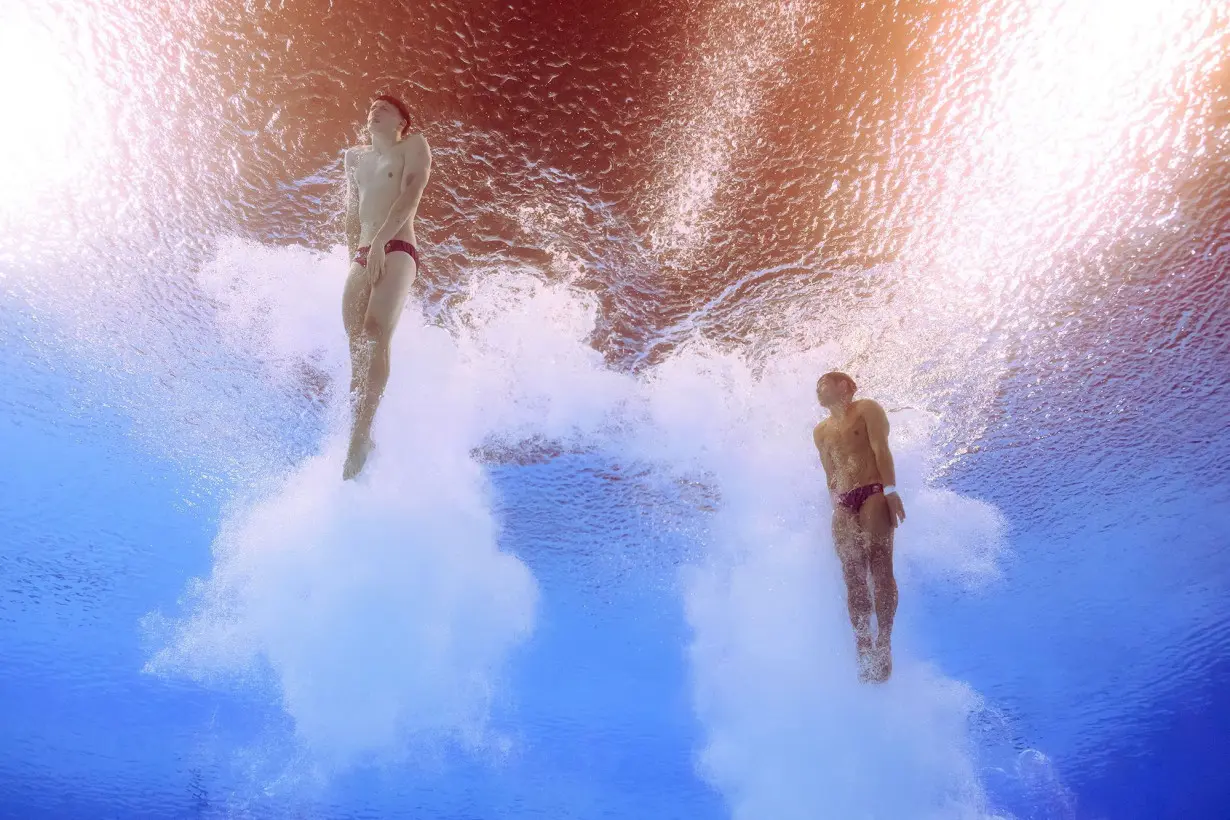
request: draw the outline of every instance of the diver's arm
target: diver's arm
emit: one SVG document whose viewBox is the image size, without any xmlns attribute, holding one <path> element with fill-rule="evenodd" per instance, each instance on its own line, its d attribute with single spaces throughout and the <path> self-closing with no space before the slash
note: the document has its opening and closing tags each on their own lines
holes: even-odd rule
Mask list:
<svg viewBox="0 0 1230 820">
<path fill-rule="evenodd" d="M 354 170 L 352 158 L 353 149 L 346 149 L 344 156 L 344 171 L 346 183 L 346 207 L 344 225 L 349 254 L 348 259 L 355 259 L 361 236 L 361 226 L 359 218 L 357 182 L 354 177 Z"/>
<path fill-rule="evenodd" d="M 406 153 L 404 162 L 401 193 L 394 202 L 384 223 L 373 238 L 373 245 L 378 244 L 382 246 L 397 235 L 417 206 L 430 176 L 431 160 L 431 152 L 426 140 L 420 134 L 406 139 L 407 145 L 403 147 Z"/>
<path fill-rule="evenodd" d="M 886 486 L 894 486 L 896 482 L 894 461 L 888 444 L 889 424 L 886 414 L 878 403 L 869 400 L 864 404 L 863 415 L 866 426 L 869 445 L 875 457 L 877 472 L 882 483 Z"/>
<path fill-rule="evenodd" d="M 831 496 L 835 497 L 834 480 L 834 474 L 830 457 L 826 448 L 823 444 L 823 438 L 821 433 L 824 423 L 822 422 L 814 428 L 813 435 L 813 441 L 819 455 L 821 463 L 825 472 L 826 486 Z"/>
<path fill-rule="evenodd" d="M 888 442 L 889 424 L 885 411 L 878 403 L 869 400 L 864 405 L 863 414 L 868 436 L 868 442 L 875 458 L 877 470 L 880 480 L 887 490 L 886 495 L 893 518 L 894 525 L 905 520 L 905 514 L 900 495 L 895 490 L 896 479 L 894 462 Z"/>
</svg>

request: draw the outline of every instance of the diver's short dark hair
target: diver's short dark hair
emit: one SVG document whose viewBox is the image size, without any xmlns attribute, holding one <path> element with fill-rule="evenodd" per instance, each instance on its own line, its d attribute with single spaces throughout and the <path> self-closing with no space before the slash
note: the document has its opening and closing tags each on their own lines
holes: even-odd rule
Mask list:
<svg viewBox="0 0 1230 820">
<path fill-rule="evenodd" d="M 404 103 L 398 98 L 388 94 L 380 94 L 375 97 L 374 100 L 384 101 L 394 106 L 405 120 L 405 124 L 399 133 L 399 137 L 404 137 L 409 130 L 411 119 L 408 109 Z"/>
<path fill-rule="evenodd" d="M 854 379 L 846 373 L 841 371 L 831 371 L 821 376 L 817 381 L 817 389 L 819 386 L 820 382 L 827 378 L 837 379 L 846 381 L 849 385 L 852 393 L 857 392 L 857 385 Z"/>
</svg>

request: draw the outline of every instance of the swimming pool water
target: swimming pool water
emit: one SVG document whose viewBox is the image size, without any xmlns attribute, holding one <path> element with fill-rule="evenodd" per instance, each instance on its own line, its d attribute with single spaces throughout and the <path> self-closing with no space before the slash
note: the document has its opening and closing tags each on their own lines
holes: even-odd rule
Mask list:
<svg viewBox="0 0 1230 820">
<path fill-rule="evenodd" d="M 1230 484 L 1224 400 L 1230 366 L 1224 16 L 1218 4 L 757 4 L 723 3 L 466 5 L 200 4 L 185 11 L 110 4 L 13 6 L 0 65 L 38 81 L 0 83 L 0 106 L 43 128 L 43 166 L 8 161 L 0 203 L 0 450 L 8 467 L 0 477 L 0 817 L 1221 817 L 1225 812 Z M 395 87 L 411 100 L 438 158 L 422 216 L 425 271 L 397 337 L 393 380 L 376 430 L 382 453 L 358 486 L 338 483 L 345 361 L 338 311 L 345 256 L 337 245 L 339 157 L 371 92 Z M 909 519 L 899 536 L 898 666 L 889 686 L 859 687 L 810 441 L 815 374 L 840 365 L 889 408 Z"/>
</svg>

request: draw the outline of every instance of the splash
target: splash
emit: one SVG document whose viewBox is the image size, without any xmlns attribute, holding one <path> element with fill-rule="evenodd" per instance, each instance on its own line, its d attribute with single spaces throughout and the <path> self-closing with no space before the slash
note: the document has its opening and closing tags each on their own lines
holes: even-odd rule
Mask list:
<svg viewBox="0 0 1230 820">
<path fill-rule="evenodd" d="M 909 602 L 923 580 L 956 580 L 977 586 L 996 577 L 996 560 L 1004 545 L 1002 517 L 992 506 L 924 485 L 929 449 L 927 419 L 899 418 L 893 448 L 910 518 L 898 533 L 896 553 L 903 605 L 895 642 L 896 664 L 893 680 L 882 688 L 859 685 L 839 569 L 827 528 L 828 510 L 820 505 L 822 482 L 810 448 L 810 389 L 815 376 L 843 353 L 832 344 L 755 369 L 737 355 L 696 351 L 676 357 L 655 374 L 648 399 L 653 439 L 672 443 L 661 457 L 664 468 L 707 475 L 722 501 L 705 528 L 705 557 L 685 574 L 685 609 L 694 634 L 690 649 L 695 703 L 707 736 L 699 761 L 701 773 L 727 797 L 735 817 L 985 817 L 986 805 L 967 721 L 981 706 L 977 694 L 915 657 L 900 625 L 909 619 Z"/>
<path fill-rule="evenodd" d="M 365 484 L 342 484 L 338 479 L 340 447 L 308 461 L 265 499 L 229 512 L 214 546 L 213 574 L 188 588 L 189 616 L 176 627 L 173 641 L 150 664 L 151 671 L 185 673 L 200 680 L 269 670 L 278 682 L 283 705 L 304 745 L 324 764 L 343 765 L 373 755 L 396 754 L 404 742 L 451 740 L 473 747 L 489 742 L 485 722 L 504 659 L 532 632 L 537 589 L 529 570 L 515 558 L 499 551 L 482 472 L 466 453 L 439 446 L 421 449 L 395 437 L 384 438 L 382 458 Z"/>
<path fill-rule="evenodd" d="M 276 250 L 229 239 L 198 279 L 213 305 L 219 339 L 237 356 L 258 357 L 266 388 L 290 402 L 307 365 L 326 376 L 324 440 L 319 453 L 284 474 L 275 472 L 231 503 L 213 547 L 214 570 L 188 587 L 183 618 L 169 625 L 167 645 L 149 662 L 148 671 L 209 681 L 265 673 L 272 677 L 304 750 L 321 765 L 341 767 L 445 740 L 476 748 L 503 742 L 488 730 L 488 718 L 508 658 L 533 632 L 538 591 L 534 578 L 520 559 L 501 551 L 489 484 L 474 452 L 494 436 L 547 435 L 564 441 L 600 424 L 626 379 L 610 372 L 581 338 L 593 325 L 594 306 L 523 276 L 508 274 L 475 292 L 460 315 L 468 330 L 455 337 L 408 312 L 394 341 L 394 371 L 373 434 L 378 446 L 359 482 L 339 481 L 345 440 L 346 347 L 337 312 L 341 291 L 339 254 L 317 259 L 299 249 Z"/>
<path fill-rule="evenodd" d="M 935 419 L 917 410 L 892 413 L 900 483 L 911 506 L 896 549 L 903 596 L 894 680 L 882 688 L 858 685 L 839 571 L 827 531 L 819 469 L 810 443 L 814 374 L 851 355 L 835 342 L 755 362 L 739 351 L 689 344 L 642 377 L 612 372 L 588 343 L 597 315 L 591 298 L 505 269 L 480 277 L 454 312 L 450 331 L 426 325 L 412 308 L 395 337 L 393 377 L 374 432 L 379 448 L 359 483 L 337 481 L 345 443 L 339 397 L 329 388 L 331 414 L 319 452 L 251 497 L 236 500 L 215 543 L 213 573 L 189 585 L 186 613 L 150 670 L 210 680 L 264 669 L 272 675 L 300 742 L 318 758 L 340 766 L 402 752 L 425 738 L 445 738 L 475 749 L 498 741 L 488 723 L 508 659 L 533 633 L 537 586 L 523 562 L 502 550 L 489 487 L 475 454 L 495 440 L 510 445 L 541 438 L 644 464 L 663 487 L 700 481 L 718 501 L 716 512 L 679 511 L 680 526 L 695 537 L 698 559 L 683 573 L 683 604 L 694 638 L 687 648 L 696 711 L 704 727 L 699 772 L 726 796 L 736 817 L 881 816 L 984 816 L 987 809 L 968 720 L 982 707 L 978 695 L 911 653 L 908 603 L 924 583 L 979 585 L 995 577 L 1003 539 L 1003 519 L 988 505 L 925 484 L 933 465 Z M 336 322 L 337 258 L 305 260 L 305 251 L 257 248 L 238 241 L 226 244 L 201 279 L 214 302 L 222 337 L 237 350 L 259 350 L 271 384 L 292 383 L 306 359 L 344 385 L 346 360 L 342 333 L 320 331 Z M 285 278 L 307 265 L 318 270 L 318 285 L 295 288 Z"/>
</svg>

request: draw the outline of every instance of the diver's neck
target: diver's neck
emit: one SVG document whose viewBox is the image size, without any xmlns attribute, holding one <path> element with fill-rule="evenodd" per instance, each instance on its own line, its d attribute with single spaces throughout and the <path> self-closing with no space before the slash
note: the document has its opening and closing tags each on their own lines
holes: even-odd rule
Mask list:
<svg viewBox="0 0 1230 820">
<path fill-rule="evenodd" d="M 396 139 L 386 134 L 378 133 L 372 133 L 371 136 L 373 148 L 380 153 L 388 153 L 396 143 Z"/>
<path fill-rule="evenodd" d="M 852 402 L 848 401 L 842 401 L 829 407 L 830 416 L 837 420 L 843 420 L 847 414 Z"/>
</svg>

